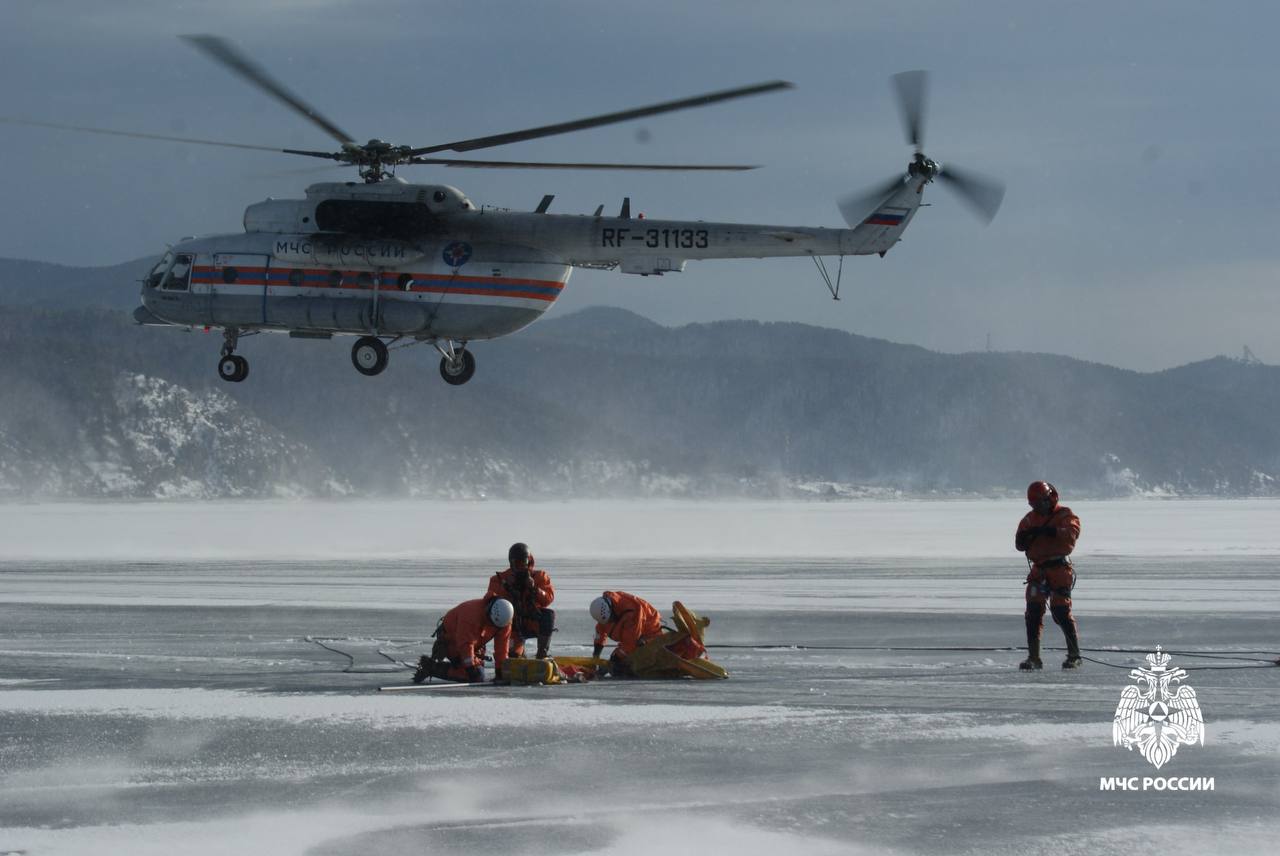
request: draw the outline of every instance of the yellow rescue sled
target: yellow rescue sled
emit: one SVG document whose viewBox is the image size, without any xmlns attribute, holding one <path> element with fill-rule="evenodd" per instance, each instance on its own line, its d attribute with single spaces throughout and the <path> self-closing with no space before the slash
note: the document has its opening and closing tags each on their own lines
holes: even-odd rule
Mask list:
<svg viewBox="0 0 1280 856">
<path fill-rule="evenodd" d="M 725 669 L 702 656 L 686 657 L 676 652 L 681 648 L 702 649 L 704 631 L 711 620 L 698 616 L 677 600 L 672 606 L 674 630 L 669 630 L 636 650 L 626 662 L 630 670 L 637 678 L 652 679 L 689 677 L 696 679 L 725 679 L 729 676 Z M 503 678 L 513 684 L 541 684 L 546 685 L 591 680 L 604 672 L 610 661 L 598 658 L 558 656 L 541 660 L 521 658 L 509 658 L 504 665 Z"/>
</svg>

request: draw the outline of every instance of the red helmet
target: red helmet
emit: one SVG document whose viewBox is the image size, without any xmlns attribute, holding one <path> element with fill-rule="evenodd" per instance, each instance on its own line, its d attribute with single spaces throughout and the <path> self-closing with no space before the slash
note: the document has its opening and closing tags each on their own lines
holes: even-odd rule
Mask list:
<svg viewBox="0 0 1280 856">
<path fill-rule="evenodd" d="M 1045 481 L 1037 481 L 1030 484 L 1027 490 L 1027 500 L 1030 506 L 1034 508 L 1046 500 L 1050 500 L 1055 507 L 1058 502 L 1059 496 L 1055 487 L 1051 484 Z"/>
</svg>

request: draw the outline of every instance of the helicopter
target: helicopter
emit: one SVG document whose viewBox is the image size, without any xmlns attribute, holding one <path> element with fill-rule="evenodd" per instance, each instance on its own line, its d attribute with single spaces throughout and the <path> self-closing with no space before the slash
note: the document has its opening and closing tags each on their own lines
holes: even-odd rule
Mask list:
<svg viewBox="0 0 1280 856">
<path fill-rule="evenodd" d="M 632 218 L 628 197 L 616 216 L 548 213 L 552 194 L 527 213 L 476 205 L 452 185 L 409 183 L 395 174 L 396 167 L 426 165 L 453 168 L 700 171 L 755 169 L 749 165 L 587 163 L 470 160 L 438 156 L 443 152 L 469 152 L 792 88 L 792 83 L 778 80 L 560 123 L 417 148 L 372 139 L 362 145 L 225 39 L 208 34 L 180 38 L 339 141 L 337 151 L 301 150 L 4 118 L 2 122 L 156 140 L 263 150 L 328 160 L 357 169 L 360 181 L 312 183 L 302 199 L 269 199 L 246 208 L 242 233 L 189 238 L 172 245 L 144 279 L 134 319 L 140 324 L 224 331 L 217 372 L 224 381 L 243 382 L 249 375 L 249 362 L 236 351 L 240 338 L 269 330 L 308 340 L 355 334 L 350 358 L 356 370 L 367 377 L 381 374 L 389 363 L 389 345 L 428 343 L 440 353 L 440 375 L 449 385 L 464 385 L 477 371 L 470 343 L 516 333 L 546 312 L 560 295 L 575 267 L 651 276 L 682 272 L 690 260 L 810 256 L 836 300 L 845 255 L 884 255 L 897 243 L 921 205 L 924 187 L 936 180 L 956 191 L 981 219 L 991 222 L 1005 193 L 999 182 L 934 161 L 922 149 L 927 72 L 909 71 L 892 76 L 908 142 L 915 150 L 905 172 L 837 202 L 848 229 Z M 840 257 L 834 280 L 822 257 Z"/>
</svg>

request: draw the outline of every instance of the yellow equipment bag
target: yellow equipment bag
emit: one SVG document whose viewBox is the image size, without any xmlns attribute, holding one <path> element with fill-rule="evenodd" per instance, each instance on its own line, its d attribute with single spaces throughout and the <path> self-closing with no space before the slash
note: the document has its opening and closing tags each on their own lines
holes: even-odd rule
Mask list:
<svg viewBox="0 0 1280 856">
<path fill-rule="evenodd" d="M 563 679 L 554 661 L 549 659 L 508 658 L 504 664 L 501 677 L 513 684 L 554 684 L 561 683 Z"/>
<path fill-rule="evenodd" d="M 594 677 L 599 668 L 609 665 L 607 660 L 589 657 L 559 656 L 545 659 L 511 658 L 507 659 L 503 667 L 502 678 L 512 684 L 549 685 L 580 682 Z M 567 673 L 560 667 L 565 667 Z"/>
</svg>

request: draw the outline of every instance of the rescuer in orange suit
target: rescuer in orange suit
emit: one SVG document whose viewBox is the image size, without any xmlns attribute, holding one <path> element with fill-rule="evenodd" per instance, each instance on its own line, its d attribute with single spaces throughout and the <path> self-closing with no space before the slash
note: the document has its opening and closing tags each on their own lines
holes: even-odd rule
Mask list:
<svg viewBox="0 0 1280 856">
<path fill-rule="evenodd" d="M 1059 494 L 1054 486 L 1044 481 L 1037 481 L 1028 486 L 1027 499 L 1032 509 L 1019 522 L 1015 536 L 1015 548 L 1025 554 L 1031 569 L 1027 577 L 1025 622 L 1029 656 L 1019 665 L 1022 670 L 1041 669 L 1040 638 L 1046 604 L 1048 600 L 1053 619 L 1063 631 L 1067 647 L 1067 656 L 1063 663 L 1063 669 L 1073 669 L 1082 666 L 1076 623 L 1071 611 L 1071 593 L 1076 581 L 1070 558 L 1081 530 L 1080 519 L 1067 507 L 1059 504 Z"/>
<path fill-rule="evenodd" d="M 476 683 L 485 681 L 484 660 L 485 647 L 491 639 L 494 643 L 495 681 L 501 677 L 503 665 L 507 659 L 510 642 L 510 626 L 515 613 L 511 602 L 501 598 L 482 598 L 463 602 L 447 612 L 437 625 L 432 653 L 421 657 L 413 679 L 413 683 L 421 683 L 429 677 L 435 677 L 450 681 Z"/>
<path fill-rule="evenodd" d="M 593 657 L 600 658 L 606 638 L 614 640 L 617 645 L 611 656 L 610 671 L 616 675 L 631 675 L 627 661 L 637 648 L 663 633 L 660 614 L 650 603 L 634 595 L 624 592 L 605 591 L 602 596 L 592 601 L 589 608 L 590 614 L 597 622 L 595 631 Z"/>
<path fill-rule="evenodd" d="M 551 636 L 555 628 L 555 611 L 549 608 L 554 599 L 554 589 L 549 576 L 545 571 L 535 569 L 533 557 L 526 544 L 519 542 L 509 548 L 509 568 L 491 576 L 486 597 L 503 598 L 511 602 L 515 609 L 510 646 L 510 657 L 520 657 L 524 655 L 525 638 L 537 637 L 536 659 L 545 659 L 548 655 Z"/>
</svg>

